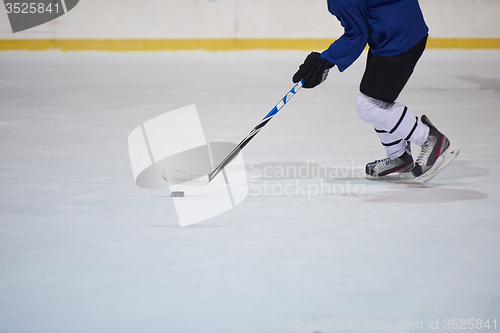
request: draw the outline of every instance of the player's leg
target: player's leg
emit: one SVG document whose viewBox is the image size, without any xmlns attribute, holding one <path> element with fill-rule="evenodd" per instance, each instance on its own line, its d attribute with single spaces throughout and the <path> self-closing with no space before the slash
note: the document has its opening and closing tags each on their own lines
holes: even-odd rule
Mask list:
<svg viewBox="0 0 500 333">
<path fill-rule="evenodd" d="M 409 146 L 410 141 L 418 145 L 423 145 L 429 134 L 429 127 L 422 123 L 420 119 L 414 115 L 410 109 L 399 103 L 387 103 L 367 96 L 360 92 L 356 99 L 356 108 L 361 119 L 373 125 L 378 136 L 386 151 L 387 158 L 368 163 L 366 167 L 366 174 L 368 178 L 375 178 L 397 172 L 408 172 L 414 165 Z"/>
<path fill-rule="evenodd" d="M 407 148 L 408 140 L 422 147 L 429 137 L 431 127 L 416 117 L 410 109 L 404 105 L 394 102 L 397 98 L 413 72 L 416 64 L 424 51 L 427 37 L 425 37 L 411 49 L 396 56 L 375 56 L 369 50 L 366 68 L 360 87 L 361 92 L 356 99 L 356 108 L 360 117 L 367 122 L 373 125 L 386 151 L 387 158 L 368 163 L 366 167 L 367 177 L 374 178 L 396 172 L 406 172 L 413 166 L 413 160 Z M 420 156 L 417 162 L 423 159 Z"/>
<path fill-rule="evenodd" d="M 370 97 L 360 92 L 356 99 L 356 108 L 361 119 L 373 125 L 377 134 L 386 150 L 388 158 L 393 158 L 397 157 L 403 153 L 405 148 L 404 141 L 410 141 L 418 145 L 423 145 L 429 133 L 429 127 L 422 122 L 408 107 L 398 102 L 389 104 Z"/>
<path fill-rule="evenodd" d="M 386 151 L 387 158 L 368 163 L 366 167 L 366 178 L 376 178 L 396 172 L 406 172 L 411 169 L 414 176 L 419 177 L 430 169 L 442 154 L 450 147 L 450 140 L 434 126 L 424 114 L 420 119 L 407 107 L 397 102 L 392 104 L 380 101 L 359 93 L 356 99 L 356 107 L 360 118 L 373 125 L 378 136 Z M 422 147 L 419 157 L 414 164 L 409 147 L 409 141 Z"/>
</svg>

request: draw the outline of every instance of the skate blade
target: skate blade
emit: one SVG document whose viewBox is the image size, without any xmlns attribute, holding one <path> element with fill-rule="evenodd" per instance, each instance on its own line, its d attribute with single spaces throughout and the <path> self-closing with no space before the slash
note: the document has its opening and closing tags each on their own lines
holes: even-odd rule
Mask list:
<svg viewBox="0 0 500 333">
<path fill-rule="evenodd" d="M 383 176 L 377 177 L 370 176 L 365 174 L 365 178 L 369 180 L 391 182 L 398 182 L 410 180 L 416 179 L 415 178 L 411 172 L 411 170 L 408 171 L 400 173 L 394 173 Z"/>
<path fill-rule="evenodd" d="M 433 166 L 426 172 L 420 176 L 415 178 L 415 181 L 421 184 L 425 184 L 433 178 L 440 172 L 458 156 L 460 152 L 458 149 L 454 149 L 450 146 L 444 151 Z"/>
</svg>

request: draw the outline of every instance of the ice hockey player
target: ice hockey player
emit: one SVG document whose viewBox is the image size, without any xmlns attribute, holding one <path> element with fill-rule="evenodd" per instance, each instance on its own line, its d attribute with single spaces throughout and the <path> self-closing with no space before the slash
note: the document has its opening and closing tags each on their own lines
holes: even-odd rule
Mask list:
<svg viewBox="0 0 500 333">
<path fill-rule="evenodd" d="M 361 54 L 367 43 L 369 47 L 365 71 L 360 84 L 360 92 L 356 99 L 356 109 L 361 119 L 373 125 L 377 134 L 386 150 L 387 158 L 366 164 L 366 177 L 370 179 L 378 178 L 397 172 L 401 173 L 411 171 L 416 178 L 429 171 L 440 155 L 448 149 L 450 142 L 424 115 L 420 119 L 406 106 L 396 100 L 412 73 L 425 48 L 428 35 L 428 29 L 419 5 L 418 0 L 327 0 L 329 12 L 335 16 L 344 28 L 344 34 L 321 53 L 315 52 L 310 53 L 293 77 L 293 82 L 305 81 L 304 88 L 313 88 L 325 80 L 330 69 L 336 65 L 341 73 L 352 64 Z M 410 142 L 423 147 L 415 163 L 411 155 Z"/>
</svg>

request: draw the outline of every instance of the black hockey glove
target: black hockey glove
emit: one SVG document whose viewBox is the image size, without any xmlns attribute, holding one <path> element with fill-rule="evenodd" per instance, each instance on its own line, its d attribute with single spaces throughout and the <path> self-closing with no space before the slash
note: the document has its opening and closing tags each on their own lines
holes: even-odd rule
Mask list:
<svg viewBox="0 0 500 333">
<path fill-rule="evenodd" d="M 313 88 L 320 84 L 327 78 L 329 70 L 334 66 L 334 64 L 320 57 L 320 53 L 316 52 L 311 52 L 306 58 L 303 64 L 299 68 L 299 69 L 294 75 L 292 79 L 293 83 L 296 83 L 303 79 L 305 82 L 303 86 L 305 88 Z"/>
</svg>

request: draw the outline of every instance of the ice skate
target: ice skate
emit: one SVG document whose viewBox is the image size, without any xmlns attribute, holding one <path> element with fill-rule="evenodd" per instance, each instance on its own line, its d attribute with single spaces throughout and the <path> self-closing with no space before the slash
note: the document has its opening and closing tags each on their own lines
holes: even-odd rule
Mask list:
<svg viewBox="0 0 500 333">
<path fill-rule="evenodd" d="M 415 167 L 412 169 L 412 173 L 418 182 L 425 183 L 431 179 L 459 155 L 459 150 L 454 149 L 450 146 L 450 142 L 448 138 L 440 132 L 437 129 L 429 120 L 424 114 L 421 119 L 421 121 L 430 127 L 429 136 L 422 147 L 420 154 L 415 163 Z"/>
<path fill-rule="evenodd" d="M 414 165 L 414 161 L 411 154 L 411 147 L 409 142 L 407 142 L 406 150 L 402 155 L 394 159 L 387 158 L 368 163 L 365 168 L 366 178 L 369 179 L 376 179 L 395 173 L 404 173 L 410 171 Z"/>
</svg>

